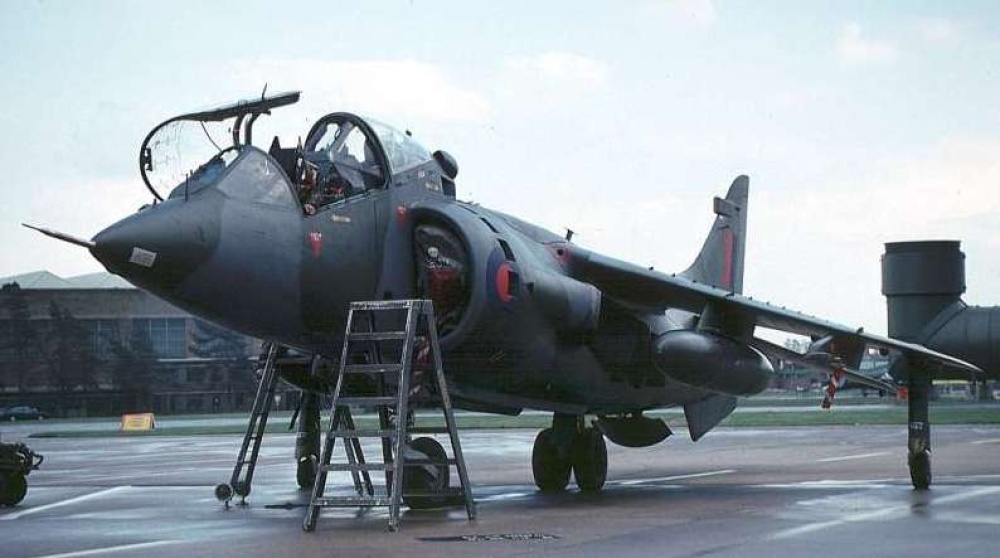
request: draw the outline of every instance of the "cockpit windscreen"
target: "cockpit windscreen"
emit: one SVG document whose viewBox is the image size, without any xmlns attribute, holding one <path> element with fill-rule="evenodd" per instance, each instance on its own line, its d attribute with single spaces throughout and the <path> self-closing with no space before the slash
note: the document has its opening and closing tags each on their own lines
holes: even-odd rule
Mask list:
<svg viewBox="0 0 1000 558">
<path fill-rule="evenodd" d="M 400 173 L 430 161 L 432 157 L 429 152 L 409 135 L 376 120 L 365 118 L 373 130 L 377 134 L 389 160 L 392 174 Z"/>
<path fill-rule="evenodd" d="M 222 162 L 228 163 L 237 156 L 230 147 L 232 143 L 225 123 L 217 122 L 201 122 L 190 120 L 176 120 L 159 128 L 146 144 L 145 176 L 148 180 L 150 186 L 161 192 L 180 187 L 187 181 L 194 181 L 187 186 L 191 193 L 198 187 L 196 178 L 207 171 L 218 168 L 217 163 Z M 228 156 L 223 154 L 228 146 L 230 152 Z M 217 155 L 227 160 L 216 159 Z"/>
</svg>

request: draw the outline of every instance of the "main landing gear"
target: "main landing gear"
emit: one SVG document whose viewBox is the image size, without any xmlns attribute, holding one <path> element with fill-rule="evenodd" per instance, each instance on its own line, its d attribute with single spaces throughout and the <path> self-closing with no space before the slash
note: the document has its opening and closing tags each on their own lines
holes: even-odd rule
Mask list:
<svg viewBox="0 0 1000 558">
<path fill-rule="evenodd" d="M 556 414 L 553 418 L 553 427 L 542 430 L 536 438 L 532 453 L 532 469 L 535 482 L 540 490 L 546 492 L 564 491 L 568 484 L 571 470 L 579 488 L 583 491 L 591 492 L 598 491 L 604 486 L 607 474 L 607 448 L 602 432 L 593 426 L 586 426 L 582 416 Z"/>
</svg>

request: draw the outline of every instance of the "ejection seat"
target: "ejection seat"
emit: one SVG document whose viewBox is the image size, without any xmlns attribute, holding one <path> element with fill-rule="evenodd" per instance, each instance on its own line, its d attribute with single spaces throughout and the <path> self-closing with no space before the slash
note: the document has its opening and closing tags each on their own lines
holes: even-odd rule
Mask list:
<svg viewBox="0 0 1000 558">
<path fill-rule="evenodd" d="M 278 136 L 275 136 L 269 148 L 268 153 L 278 163 L 289 179 L 293 184 L 297 183 L 299 177 L 297 175 L 298 161 L 300 157 L 300 150 L 297 148 L 282 148 Z"/>
</svg>

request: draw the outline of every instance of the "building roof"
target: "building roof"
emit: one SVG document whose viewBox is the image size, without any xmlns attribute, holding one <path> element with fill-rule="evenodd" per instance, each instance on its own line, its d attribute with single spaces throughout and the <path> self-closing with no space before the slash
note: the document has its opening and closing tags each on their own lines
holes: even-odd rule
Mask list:
<svg viewBox="0 0 1000 558">
<path fill-rule="evenodd" d="M 66 279 L 74 285 L 74 288 L 87 289 L 133 289 L 137 288 L 121 277 L 107 272 L 97 272 L 95 273 L 87 274 L 70 277 Z"/>
<path fill-rule="evenodd" d="M 116 275 L 105 272 L 100 272 L 65 278 L 60 277 L 48 271 L 42 270 L 6 277 L 0 278 L 0 285 L 16 282 L 24 290 L 79 289 L 135 289 L 135 287 Z"/>
</svg>

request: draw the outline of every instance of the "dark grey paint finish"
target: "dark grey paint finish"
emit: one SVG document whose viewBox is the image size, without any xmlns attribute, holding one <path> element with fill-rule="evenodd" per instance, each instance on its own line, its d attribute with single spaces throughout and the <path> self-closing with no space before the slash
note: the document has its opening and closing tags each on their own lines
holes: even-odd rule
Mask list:
<svg viewBox="0 0 1000 558">
<path fill-rule="evenodd" d="M 508 215 L 456 201 L 445 186 L 455 168 L 443 169 L 433 157 L 386 178 L 384 183 L 321 208 L 313 215 L 304 215 L 288 175 L 276 158 L 233 139 L 240 157 L 225 170 L 217 185 L 204 184 L 126 219 L 96 236 L 93 254 L 112 271 L 191 312 L 241 332 L 337 358 L 348 304 L 352 300 L 428 296 L 416 290 L 413 230 L 424 223 L 442 227 L 460 241 L 465 252 L 468 301 L 460 322 L 443 339 L 446 369 L 458 405 L 510 413 L 528 407 L 571 414 L 613 414 L 674 405 L 690 405 L 700 427 L 711 427 L 718 413 L 696 411 L 694 406 L 715 394 L 752 394 L 762 390 L 771 371 L 766 359 L 750 345 L 754 326 L 760 325 L 818 337 L 829 335 L 890 347 L 963 369 L 965 364 L 927 350 L 761 303 L 740 295 L 746 230 L 747 177 L 737 177 L 725 198 L 715 200 L 716 220 L 694 265 L 682 275 L 666 275 L 582 249 L 559 236 Z M 364 120 L 347 113 L 332 113 L 319 122 L 342 122 L 364 132 L 384 170 L 389 168 L 385 147 Z M 155 262 L 135 263 L 131 250 L 138 247 L 157 254 Z M 307 158 L 323 155 L 308 150 L 319 138 L 306 138 Z M 325 126 L 315 125 L 311 134 L 320 134 Z"/>
<path fill-rule="evenodd" d="M 889 334 L 894 337 L 919 344 L 963 359 L 993 374 L 1000 373 L 1000 307 L 968 307 L 960 297 L 965 291 L 965 258 L 958 241 L 918 241 L 888 243 L 882 261 L 883 293 L 887 298 Z"/>
</svg>

